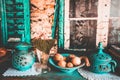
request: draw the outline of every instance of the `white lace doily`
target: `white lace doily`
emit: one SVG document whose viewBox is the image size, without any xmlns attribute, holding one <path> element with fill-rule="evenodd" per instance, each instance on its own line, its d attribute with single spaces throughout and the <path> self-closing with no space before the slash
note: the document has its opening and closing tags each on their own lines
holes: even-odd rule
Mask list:
<svg viewBox="0 0 120 80">
<path fill-rule="evenodd" d="M 24 71 L 19 71 L 13 68 L 8 68 L 2 75 L 7 77 L 10 76 L 35 76 L 41 74 L 42 70 L 40 67 L 38 72 L 37 68 L 36 63 L 28 70 Z"/>
<path fill-rule="evenodd" d="M 78 71 L 80 74 L 82 76 L 88 80 L 120 80 L 120 76 L 118 76 L 114 74 L 110 73 L 104 74 L 100 74 L 94 73 L 84 69 L 78 69 Z"/>
</svg>

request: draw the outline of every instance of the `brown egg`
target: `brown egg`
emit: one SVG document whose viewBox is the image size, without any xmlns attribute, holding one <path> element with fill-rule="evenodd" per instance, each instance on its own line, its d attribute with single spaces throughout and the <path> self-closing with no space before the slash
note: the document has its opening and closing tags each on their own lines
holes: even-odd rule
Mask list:
<svg viewBox="0 0 120 80">
<path fill-rule="evenodd" d="M 69 68 L 72 68 L 74 65 L 70 62 L 68 62 L 66 66 Z"/>
<path fill-rule="evenodd" d="M 7 51 L 8 50 L 4 48 L 0 48 L 0 57 L 2 57 L 6 55 Z"/>
<path fill-rule="evenodd" d="M 62 67 L 66 67 L 66 62 L 64 60 L 60 60 L 58 63 L 58 66 Z"/>
<path fill-rule="evenodd" d="M 69 58 L 73 59 L 71 58 L 77 57 L 73 54 L 71 54 L 70 53 Z"/>
<path fill-rule="evenodd" d="M 58 53 L 56 53 L 53 58 L 56 62 L 57 62 L 64 59 L 62 55 Z"/>
<path fill-rule="evenodd" d="M 63 60 L 66 61 L 68 59 L 65 57 L 63 57 Z"/>
<path fill-rule="evenodd" d="M 71 59 L 72 64 L 76 66 L 80 65 L 81 61 L 79 57 L 75 57 Z"/>
</svg>

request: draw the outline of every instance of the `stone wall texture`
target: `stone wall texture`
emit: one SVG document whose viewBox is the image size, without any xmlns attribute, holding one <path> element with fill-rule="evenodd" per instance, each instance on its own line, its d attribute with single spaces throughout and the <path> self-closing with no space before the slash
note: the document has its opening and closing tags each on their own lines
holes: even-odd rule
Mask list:
<svg viewBox="0 0 120 80">
<path fill-rule="evenodd" d="M 51 39 L 51 35 L 52 33 L 51 29 L 53 22 L 54 14 L 55 0 L 31 0 L 30 3 L 31 7 L 31 11 L 30 9 L 31 13 L 31 37 L 32 39 L 35 38 L 47 39 Z"/>
</svg>

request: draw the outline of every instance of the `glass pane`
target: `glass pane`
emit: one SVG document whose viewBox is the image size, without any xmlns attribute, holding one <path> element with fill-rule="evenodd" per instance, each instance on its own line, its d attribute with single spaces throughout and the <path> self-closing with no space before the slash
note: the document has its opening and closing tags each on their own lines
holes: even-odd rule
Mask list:
<svg viewBox="0 0 120 80">
<path fill-rule="evenodd" d="M 98 0 L 70 0 L 70 16 L 69 14 L 70 18 L 76 17 L 74 18 L 87 17 L 97 17 L 97 8 Z"/>
<path fill-rule="evenodd" d="M 111 0 L 111 2 L 110 15 L 112 17 L 120 17 L 120 0 Z"/>
<path fill-rule="evenodd" d="M 110 21 L 109 30 L 108 39 L 108 43 L 111 44 L 116 44 L 120 43 L 120 19 L 113 19 L 111 20 Z"/>
<path fill-rule="evenodd" d="M 78 21 L 70 21 L 70 48 L 73 49 L 78 49 L 83 48 L 87 46 L 90 48 L 91 48 L 95 46 L 96 36 L 96 25 L 97 21 L 95 20 L 82 20 Z"/>
</svg>

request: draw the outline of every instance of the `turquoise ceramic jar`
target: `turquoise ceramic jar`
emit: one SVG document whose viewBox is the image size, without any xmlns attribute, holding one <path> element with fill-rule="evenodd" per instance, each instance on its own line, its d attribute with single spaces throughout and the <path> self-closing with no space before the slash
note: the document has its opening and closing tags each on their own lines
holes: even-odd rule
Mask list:
<svg viewBox="0 0 120 80">
<path fill-rule="evenodd" d="M 20 43 L 15 46 L 15 51 L 13 51 L 12 60 L 12 66 L 16 69 L 22 71 L 23 71 L 27 70 L 31 68 L 35 61 L 35 56 L 32 50 L 31 49 L 32 46 L 24 42 Z"/>
<path fill-rule="evenodd" d="M 104 52 L 103 51 L 103 47 L 101 41 L 98 46 L 98 52 L 90 56 L 91 67 L 90 68 L 91 71 L 97 73 L 101 73 L 99 74 L 103 73 L 107 73 L 113 71 L 114 73 L 114 70 L 117 65 L 116 61 L 111 59 L 113 58 L 108 54 Z"/>
</svg>

